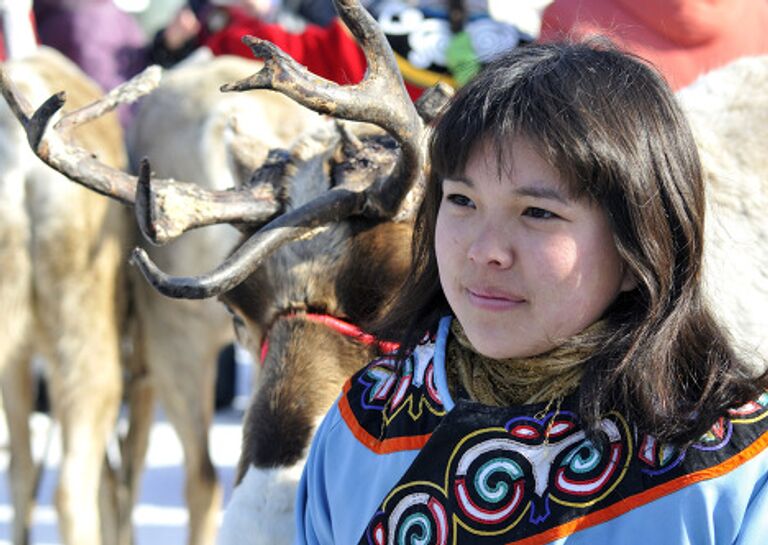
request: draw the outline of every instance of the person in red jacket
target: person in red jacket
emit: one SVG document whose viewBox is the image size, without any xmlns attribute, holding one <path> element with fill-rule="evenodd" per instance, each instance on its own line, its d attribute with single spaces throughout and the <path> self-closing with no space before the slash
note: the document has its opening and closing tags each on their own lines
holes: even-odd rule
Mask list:
<svg viewBox="0 0 768 545">
<path fill-rule="evenodd" d="M 764 0 L 647 0 L 640 2 L 633 0 L 556 0 L 544 13 L 540 40 L 555 41 L 565 38 L 581 38 L 596 34 L 607 35 L 623 48 L 651 62 L 664 74 L 673 88 L 678 89 L 689 84 L 701 74 L 723 65 L 739 57 L 768 53 L 768 2 Z"/>
<path fill-rule="evenodd" d="M 495 20 L 489 12 L 487 0 L 422 0 L 415 6 L 400 2 L 367 2 L 377 18 L 393 49 L 410 97 L 415 100 L 426 89 L 439 82 L 459 86 L 469 80 L 481 65 L 503 51 L 535 38 L 508 21 Z M 263 15 L 254 16 L 254 4 L 270 5 L 270 0 L 240 0 L 240 5 L 229 5 L 236 0 L 189 0 L 190 6 L 201 21 L 201 31 L 195 37 L 195 45 L 207 46 L 215 55 L 231 54 L 251 58 L 253 53 L 242 42 L 242 36 L 250 35 L 272 42 L 312 73 L 340 84 L 355 84 L 363 79 L 367 65 L 364 54 L 341 20 L 336 16 L 323 26 L 308 23 L 300 30 L 293 30 Z M 164 41 L 175 34 L 173 23 L 159 36 Z"/>
<path fill-rule="evenodd" d="M 367 66 L 364 54 L 339 18 L 335 18 L 326 26 L 307 24 L 302 32 L 293 33 L 276 23 L 268 23 L 259 18 L 253 17 L 240 8 L 227 7 L 215 14 L 208 16 L 227 17 L 229 21 L 220 28 L 212 31 L 210 26 L 204 26 L 200 41 L 201 45 L 210 48 L 215 55 L 231 54 L 249 57 L 253 56 L 250 50 L 242 41 L 243 35 L 251 35 L 272 42 L 298 62 L 317 75 L 340 84 L 353 84 L 362 80 Z"/>
</svg>

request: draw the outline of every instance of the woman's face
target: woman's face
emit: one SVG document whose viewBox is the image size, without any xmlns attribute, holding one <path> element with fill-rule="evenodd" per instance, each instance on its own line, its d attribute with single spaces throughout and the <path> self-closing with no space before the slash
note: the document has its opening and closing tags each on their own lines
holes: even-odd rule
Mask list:
<svg viewBox="0 0 768 545">
<path fill-rule="evenodd" d="M 604 211 L 591 203 L 570 197 L 558 172 L 547 163 L 525 139 L 517 138 L 512 141 L 508 166 L 499 171 L 495 148 L 481 143 L 472 151 L 463 176 L 445 180 L 436 225 L 436 254 L 442 288 L 451 307 L 473 345 L 480 353 L 493 358 L 527 357 L 545 352 L 597 321 L 620 292 L 634 288 L 635 284 L 617 251 Z"/>
</svg>

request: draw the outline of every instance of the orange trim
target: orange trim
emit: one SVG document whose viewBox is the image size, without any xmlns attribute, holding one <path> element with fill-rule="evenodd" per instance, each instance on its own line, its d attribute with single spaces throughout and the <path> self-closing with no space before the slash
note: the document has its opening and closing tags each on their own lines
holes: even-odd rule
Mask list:
<svg viewBox="0 0 768 545">
<path fill-rule="evenodd" d="M 648 503 L 693 484 L 718 477 L 727 473 L 750 460 L 768 447 L 768 432 L 766 432 L 742 452 L 715 466 L 685 475 L 614 504 L 601 510 L 571 521 L 536 535 L 514 542 L 515 545 L 541 545 L 572 534 L 577 531 L 601 524 L 619 516 L 635 508 Z"/>
<path fill-rule="evenodd" d="M 406 450 L 419 450 L 424 446 L 431 436 L 431 433 L 422 435 L 381 440 L 373 436 L 364 429 L 356 419 L 347 399 L 347 394 L 351 388 L 351 379 L 344 384 L 343 393 L 339 401 L 339 409 L 342 417 L 353 435 L 359 441 L 372 451 L 378 454 L 386 454 Z"/>
</svg>

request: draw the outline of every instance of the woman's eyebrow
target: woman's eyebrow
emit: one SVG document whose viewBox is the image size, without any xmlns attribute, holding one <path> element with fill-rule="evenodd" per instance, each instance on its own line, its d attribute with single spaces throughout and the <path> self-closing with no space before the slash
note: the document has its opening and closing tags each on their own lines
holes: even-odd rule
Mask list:
<svg viewBox="0 0 768 545">
<path fill-rule="evenodd" d="M 463 175 L 453 175 L 451 176 L 446 176 L 443 178 L 443 182 L 456 183 L 461 183 L 474 188 L 474 182 L 469 178 Z"/>
<path fill-rule="evenodd" d="M 524 186 L 515 188 L 514 193 L 520 196 L 530 197 L 557 201 L 558 202 L 565 205 L 570 204 L 572 199 L 555 188 L 532 185 L 530 186 Z"/>
<path fill-rule="evenodd" d="M 544 184 L 540 185 L 534 184 L 515 188 L 513 192 L 517 196 L 543 199 L 555 201 L 565 205 L 571 204 L 572 200 L 567 194 L 557 189 Z M 456 175 L 443 177 L 443 182 L 463 184 L 474 188 L 475 184 L 470 178 L 465 175 Z"/>
</svg>

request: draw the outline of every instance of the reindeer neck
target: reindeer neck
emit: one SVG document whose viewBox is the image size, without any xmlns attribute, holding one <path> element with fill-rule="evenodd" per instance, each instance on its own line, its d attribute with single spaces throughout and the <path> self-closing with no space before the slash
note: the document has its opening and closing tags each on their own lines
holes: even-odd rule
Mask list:
<svg viewBox="0 0 768 545">
<path fill-rule="evenodd" d="M 0 20 L 2 24 L 2 34 L 7 60 L 17 60 L 33 54 L 37 49 L 37 41 L 33 21 L 30 2 L 22 0 L 15 0 L 2 3 L 0 7 Z"/>
</svg>

